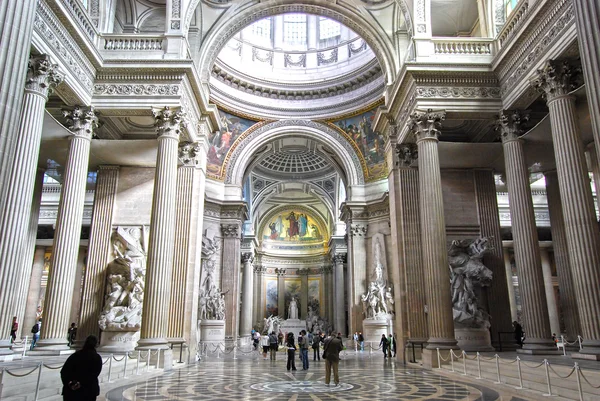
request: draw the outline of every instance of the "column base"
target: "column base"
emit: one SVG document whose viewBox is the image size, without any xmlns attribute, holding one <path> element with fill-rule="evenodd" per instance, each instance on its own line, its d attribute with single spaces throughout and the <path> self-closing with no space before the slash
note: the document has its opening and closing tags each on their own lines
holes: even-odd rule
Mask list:
<svg viewBox="0 0 600 401">
<path fill-rule="evenodd" d="M 528 340 L 526 339 L 522 348 L 521 349 L 517 349 L 517 353 L 531 355 L 555 355 L 562 354 L 562 351 L 558 350 L 553 340 L 551 339 L 532 338 Z"/>
<path fill-rule="evenodd" d="M 41 351 L 72 351 L 68 345 L 68 340 L 61 338 L 47 338 L 45 339 L 39 339 L 36 343 L 35 349 Z M 55 354 L 58 355 L 60 354 Z"/>
<path fill-rule="evenodd" d="M 135 348 L 137 350 L 162 350 L 169 349 L 169 345 L 167 339 L 163 337 L 164 338 L 149 338 L 139 339 Z"/>
<path fill-rule="evenodd" d="M 600 354 L 589 353 L 575 352 L 576 353 L 571 353 L 570 356 L 572 359 L 591 360 L 596 361 L 600 361 Z"/>
<path fill-rule="evenodd" d="M 559 350 L 554 347 L 555 348 L 550 348 L 528 349 L 524 348 L 522 349 L 518 349 L 516 350 L 517 354 L 534 355 L 562 355 L 562 351 Z"/>
</svg>

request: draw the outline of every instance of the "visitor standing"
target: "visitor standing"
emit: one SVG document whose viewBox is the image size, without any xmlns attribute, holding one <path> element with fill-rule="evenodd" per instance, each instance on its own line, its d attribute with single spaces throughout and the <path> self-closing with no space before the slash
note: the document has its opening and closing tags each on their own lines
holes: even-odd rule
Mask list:
<svg viewBox="0 0 600 401">
<path fill-rule="evenodd" d="M 18 325 L 17 318 L 15 315 L 12 320 L 12 322 L 10 334 L 10 343 L 12 344 L 16 339 L 16 333 L 18 329 Z"/>
<path fill-rule="evenodd" d="M 343 348 L 341 339 L 336 337 L 330 333 L 330 335 L 325 339 L 324 344 L 324 348 L 323 357 L 325 360 L 325 365 L 326 373 L 325 382 L 328 387 L 330 384 L 331 374 L 331 370 L 333 370 L 334 376 L 334 382 L 336 386 L 339 386 L 339 375 L 338 371 L 339 365 L 339 354 Z"/>
<path fill-rule="evenodd" d="M 384 358 L 387 358 L 388 345 L 388 341 L 384 333 L 382 336 L 379 345 L 382 349 L 384 356 Z"/>
<path fill-rule="evenodd" d="M 63 388 L 62 392 L 64 401 L 94 401 L 100 392 L 98 377 L 102 369 L 102 360 L 96 349 L 98 342 L 97 337 L 90 335 L 86 339 L 82 349 L 74 353 L 67 359 L 60 372 Z"/>
<path fill-rule="evenodd" d="M 514 335 L 515 340 L 517 344 L 521 347 L 523 346 L 523 336 L 524 334 L 522 326 L 516 321 L 513 321 Z"/>
<path fill-rule="evenodd" d="M 388 356 L 391 358 L 393 355 L 394 350 L 393 349 L 393 339 L 392 334 L 388 334 L 387 340 L 388 344 Z"/>
<path fill-rule="evenodd" d="M 287 370 L 290 371 L 290 370 L 295 371 L 297 370 L 295 364 L 295 354 L 296 348 L 294 336 L 292 332 L 290 332 L 287 336 L 286 342 L 287 354 Z"/>
<path fill-rule="evenodd" d="M 321 357 L 320 354 L 320 344 L 322 340 L 320 331 L 318 334 L 313 336 L 312 346 L 313 350 L 313 359 L 314 361 L 319 360 L 319 362 Z"/>
<path fill-rule="evenodd" d="M 35 323 L 31 329 L 32 337 L 32 342 L 30 346 L 30 350 L 33 350 L 36 345 L 38 339 L 39 339 L 41 327 L 42 320 L 40 319 Z"/>
<path fill-rule="evenodd" d="M 272 332 L 269 336 L 270 356 L 270 360 L 275 361 L 276 359 L 276 353 L 278 349 L 278 339 L 274 332 Z"/>
<path fill-rule="evenodd" d="M 309 368 L 308 351 L 309 343 L 306 331 L 302 330 L 301 332 L 302 336 L 300 341 L 299 342 L 300 352 L 302 356 L 303 370 L 308 370 Z"/>
<path fill-rule="evenodd" d="M 267 334 L 263 334 L 260 339 L 260 343 L 262 347 L 263 357 L 265 361 L 267 358 L 267 354 L 269 350 L 270 346 L 270 339 L 268 335 Z"/>
<path fill-rule="evenodd" d="M 358 340 L 360 345 L 360 350 L 363 351 L 364 349 L 364 337 L 362 333 L 363 332 L 359 332 L 358 336 Z"/>
<path fill-rule="evenodd" d="M 397 348 L 395 347 L 397 346 L 396 339 L 396 334 L 394 333 L 392 337 L 392 352 L 394 357 L 396 357 L 396 352 Z"/>
<path fill-rule="evenodd" d="M 68 330 L 67 338 L 68 340 L 68 346 L 70 347 L 75 341 L 77 330 L 77 328 L 76 323 L 73 322 Z"/>
<path fill-rule="evenodd" d="M 358 342 L 359 344 L 358 336 L 358 332 L 355 332 L 353 335 L 353 337 L 354 347 L 356 351 L 358 348 Z"/>
</svg>

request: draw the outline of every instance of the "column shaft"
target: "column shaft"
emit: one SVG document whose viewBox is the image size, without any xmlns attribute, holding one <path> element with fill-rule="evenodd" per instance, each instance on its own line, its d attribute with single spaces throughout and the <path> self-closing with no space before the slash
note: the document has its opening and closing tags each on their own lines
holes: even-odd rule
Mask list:
<svg viewBox="0 0 600 401">
<path fill-rule="evenodd" d="M 561 199 L 557 175 L 556 171 L 545 172 L 546 189 L 549 211 L 554 256 L 558 278 L 560 293 L 560 300 L 566 331 L 568 341 L 572 342 L 576 340 L 581 331 L 575 291 L 573 282 L 572 271 L 570 266 L 564 222 Z"/>
<path fill-rule="evenodd" d="M 552 273 L 550 257 L 547 248 L 541 248 L 540 250 L 542 267 L 546 297 L 548 304 L 548 311 L 550 323 L 550 327 L 553 334 L 560 335 L 560 326 L 557 306 L 552 279 Z"/>
<path fill-rule="evenodd" d="M 597 202 L 596 208 L 600 211 L 600 166 L 595 147 L 594 142 L 590 142 L 587 147 L 587 152 L 589 156 L 590 166 L 589 166 L 592 173 L 594 186 L 596 194 L 596 204 Z"/>
<path fill-rule="evenodd" d="M 163 134 L 158 137 L 158 149 L 152 208 L 146 273 L 140 339 L 138 343 L 138 348 L 167 348 L 168 309 L 170 296 L 171 275 L 173 264 L 175 229 L 175 219 L 177 191 L 178 136 L 170 134 Z"/>
<path fill-rule="evenodd" d="M 86 260 L 88 251 L 87 248 L 82 246 L 79 250 L 76 267 L 76 272 L 74 281 L 73 286 L 73 293 L 71 301 L 69 322 L 78 324 L 81 310 L 82 296 L 82 283 L 86 268 L 85 261 Z"/>
<path fill-rule="evenodd" d="M 60 200 L 53 247 L 50 273 L 48 279 L 44 309 L 44 321 L 41 331 L 39 346 L 54 348 L 65 348 L 67 344 L 66 333 L 69 326 L 70 308 L 64 307 L 71 304 L 75 277 L 83 214 L 88 167 L 91 136 L 75 135 L 71 139 Z"/>
<path fill-rule="evenodd" d="M 343 255 L 336 255 L 334 259 L 335 292 L 335 317 L 334 330 L 342 333 L 342 336 L 345 336 L 346 326 L 345 318 L 344 285 L 344 259 Z"/>
<path fill-rule="evenodd" d="M 242 337 L 250 336 L 253 325 L 252 317 L 253 315 L 253 307 L 254 295 L 253 291 L 254 287 L 254 269 L 252 264 L 253 256 L 251 253 L 244 253 L 242 256 L 243 265 L 242 278 L 243 285 L 242 292 L 242 299 L 241 308 L 242 308 L 240 320 L 240 333 Z"/>
<path fill-rule="evenodd" d="M 99 335 L 98 319 L 103 306 L 106 277 L 106 269 L 108 264 L 111 245 L 110 239 L 112 232 L 112 218 L 115 205 L 119 172 L 119 166 L 100 166 L 98 170 L 94 198 L 94 205 L 92 214 L 86 271 L 83 287 L 83 291 L 77 336 L 77 340 L 80 345 L 90 335 Z"/>
<path fill-rule="evenodd" d="M 446 244 L 445 220 L 443 203 L 437 138 L 425 137 L 417 140 L 419 156 L 419 200 L 420 204 L 422 253 L 425 272 L 426 289 L 428 309 L 428 328 L 429 332 L 428 349 L 443 348 L 452 348 L 456 346 L 450 290 L 450 282 Z"/>
<path fill-rule="evenodd" d="M 515 289 L 513 284 L 513 280 L 512 267 L 510 255 L 508 248 L 503 248 L 504 261 L 506 281 L 510 305 L 511 321 L 518 321 L 518 317 L 516 300 Z"/>
<path fill-rule="evenodd" d="M 21 323 L 22 329 L 22 335 L 31 337 L 30 330 L 37 320 L 37 310 L 41 296 L 41 283 L 44 267 L 44 260 L 46 251 L 46 247 L 41 246 L 37 246 L 34 252 L 33 261 L 29 282 L 26 307 L 24 317 Z"/>
<path fill-rule="evenodd" d="M 304 320 L 306 319 L 308 308 L 308 272 L 305 270 L 301 276 L 301 285 L 300 300 L 299 319 Z"/>
<path fill-rule="evenodd" d="M 523 348 L 528 350 L 541 349 L 549 350 L 553 347 L 548 316 L 547 304 L 543 282 L 543 277 L 539 250 L 538 237 L 535 221 L 528 171 L 525 162 L 522 140 L 517 139 L 507 141 L 503 144 L 511 219 L 512 230 L 514 241 L 515 260 L 519 279 L 523 321 L 523 327 L 526 333 L 526 339 Z"/>
<path fill-rule="evenodd" d="M 243 219 L 234 223 L 222 224 L 221 227 L 223 235 L 222 275 L 222 291 L 227 293 L 225 295 L 226 318 L 225 337 L 233 341 L 237 340 L 239 333 L 239 324 L 240 278 L 240 258 L 241 240 L 240 236 L 242 223 Z M 279 311 L 280 315 L 283 311 Z"/>
<path fill-rule="evenodd" d="M 351 302 L 348 307 L 350 320 L 348 329 L 351 334 L 357 331 L 363 331 L 362 327 L 363 315 L 361 296 L 365 294 L 367 290 L 367 249 L 366 244 L 367 224 L 363 222 L 351 224 L 352 246 L 349 250 L 348 256 L 350 257 L 348 270 L 352 271 L 352 281 L 348 283 L 351 287 L 351 292 L 349 295 Z"/>
</svg>

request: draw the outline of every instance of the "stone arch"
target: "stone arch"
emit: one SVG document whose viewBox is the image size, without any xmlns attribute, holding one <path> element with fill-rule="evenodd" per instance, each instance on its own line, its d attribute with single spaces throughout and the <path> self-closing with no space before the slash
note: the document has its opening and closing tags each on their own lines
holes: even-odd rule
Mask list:
<svg viewBox="0 0 600 401">
<path fill-rule="evenodd" d="M 208 34 L 204 41 L 205 45 L 200 51 L 197 65 L 201 67 L 200 75 L 203 82 L 208 82 L 211 70 L 221 49 L 237 32 L 254 22 L 264 18 L 289 12 L 307 13 L 328 17 L 343 24 L 361 36 L 369 45 L 375 54 L 382 67 L 386 80 L 386 84 L 391 84 L 394 80 L 397 72 L 395 66 L 397 65 L 394 44 L 374 29 L 363 16 L 354 9 L 345 8 L 332 2 L 324 4 L 313 1 L 305 1 L 304 5 L 288 0 L 283 0 L 283 4 L 271 5 L 266 5 L 262 2 L 251 5 L 242 11 L 238 8 L 231 8 L 220 18 L 224 22 Z M 408 8 L 404 7 L 403 11 Z"/>
<path fill-rule="evenodd" d="M 224 167 L 225 183 L 242 186 L 245 173 L 252 159 L 252 155 L 269 141 L 288 135 L 292 132 L 296 135 L 305 136 L 325 145 L 334 152 L 341 162 L 347 181 L 346 186 L 364 185 L 366 173 L 366 164 L 358 154 L 354 144 L 345 137 L 340 131 L 336 130 L 325 124 L 307 120 L 281 120 L 263 125 L 254 130 L 249 130 L 240 136 L 232 146 L 227 156 Z"/>
</svg>

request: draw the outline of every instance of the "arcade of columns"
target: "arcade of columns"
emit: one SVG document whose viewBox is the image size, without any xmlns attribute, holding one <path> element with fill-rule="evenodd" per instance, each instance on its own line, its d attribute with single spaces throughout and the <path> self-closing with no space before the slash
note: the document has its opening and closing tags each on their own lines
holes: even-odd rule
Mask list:
<svg viewBox="0 0 600 401">
<path fill-rule="evenodd" d="M 394 291 L 399 311 L 395 330 L 408 341 L 427 341 L 426 364 L 433 365 L 432 350 L 456 348 L 448 281 L 447 239 L 437 138 L 443 134 L 444 110 L 415 110 L 410 117 L 410 136 L 401 143 L 392 118 L 386 147 L 388 164 L 390 234 L 392 239 L 390 275 L 395 287 L 410 291 Z M 182 107 L 162 107 L 155 109 L 158 149 L 154 182 L 141 336 L 137 348 L 167 349 L 170 343 L 190 343 L 197 315 L 200 242 L 204 216 L 204 191 L 207 147 L 202 135 L 195 143 L 181 141 L 186 118 Z M 556 170 L 545 172 L 563 310 L 569 339 L 581 334 L 585 345 L 578 357 L 598 358 L 600 351 L 600 233 L 595 214 L 583 147 L 575 113 L 575 99 L 571 94 L 575 72 L 569 63 L 549 60 L 530 83 L 544 94 L 550 113 Z M 4 338 L 8 337 L 10 320 L 15 313 L 22 320 L 28 295 L 27 284 L 31 275 L 41 180 L 37 165 L 45 105 L 50 90 L 61 82 L 62 76 L 46 55 L 28 57 L 24 51 L 3 50 L 1 68 L 2 166 L 1 185 L 7 189 L 0 200 L 0 319 Z M 73 292 L 81 226 L 90 144 L 98 120 L 93 108 L 85 106 L 64 111 L 72 135 L 64 175 L 45 304 L 45 316 L 39 344 L 41 350 L 66 350 L 64 331 L 69 324 L 69 309 Z M 511 213 L 515 257 L 527 336 L 522 353 L 550 353 L 553 349 L 543 270 L 523 145 L 525 111 L 503 110 L 496 124 L 502 140 Z M 226 296 L 227 335 L 234 338 L 243 333 L 256 321 L 263 268 L 253 265 L 254 254 L 241 252 L 241 229 L 246 216 L 244 204 L 221 205 L 222 264 L 221 287 L 231 289 Z M 362 205 L 348 204 L 343 212 L 347 227 L 347 254 L 333 253 L 331 267 L 322 268 L 334 294 L 326 301 L 334 307 L 329 313 L 337 331 L 360 331 L 360 298 L 368 281 L 367 245 L 371 222 Z M 86 273 L 84 280 L 78 339 L 98 332 L 96 318 L 101 307 L 102 272 L 105 267 L 120 168 L 116 166 L 99 167 Z M 486 295 L 494 307 L 493 331 L 510 331 L 510 308 L 492 171 L 473 170 L 481 235 L 495 238 L 496 253 L 486 260 L 496 279 Z M 595 72 L 600 69 L 600 4 L 591 0 L 574 0 L 580 51 L 590 110 L 600 109 L 600 79 Z M 15 27 L 31 25 L 36 1 L 8 0 L 19 11 L 11 21 L 2 20 L 2 35 L 8 30 L 27 44 L 32 34 Z M 591 117 L 597 155 L 600 150 L 600 117 L 592 111 Z M 200 121 L 202 133 L 210 128 Z M 241 293 L 242 313 L 237 313 Z M 418 158 L 419 169 L 410 166 Z"/>
</svg>

